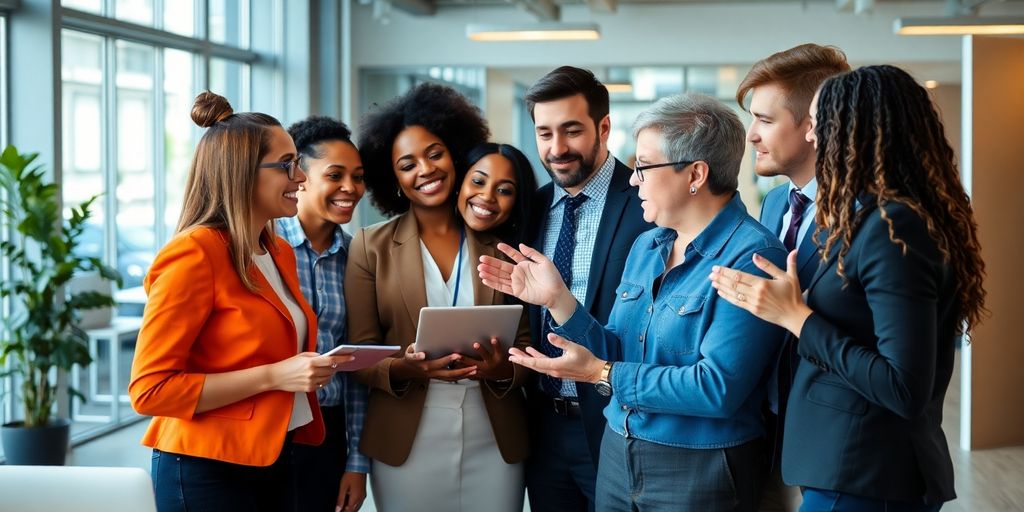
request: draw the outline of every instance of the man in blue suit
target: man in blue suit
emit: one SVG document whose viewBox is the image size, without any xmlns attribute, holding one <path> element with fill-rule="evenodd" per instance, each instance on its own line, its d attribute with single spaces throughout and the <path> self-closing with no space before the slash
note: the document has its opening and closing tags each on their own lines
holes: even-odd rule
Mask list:
<svg viewBox="0 0 1024 512">
<path fill-rule="evenodd" d="M 820 259 L 813 239 L 816 190 L 814 145 L 805 139 L 811 124 L 808 108 L 817 89 L 827 78 L 850 70 L 843 52 L 836 48 L 810 44 L 804 44 L 772 55 L 756 63 L 741 83 L 737 92 L 737 101 L 742 107 L 750 94 L 749 110 L 753 117 L 746 137 L 756 151 L 755 172 L 762 177 L 785 176 L 790 181 L 773 189 L 766 196 L 761 209 L 760 222 L 777 234 L 788 250 L 798 249 L 798 272 L 802 290 L 806 289 L 817 269 Z M 766 423 L 769 434 L 769 472 L 760 511 L 795 511 L 800 503 L 799 490 L 784 485 L 781 478 L 780 463 L 782 428 L 786 401 L 797 362 L 795 342 L 791 336 L 783 346 L 778 365 L 769 388 L 769 400 Z"/>
<path fill-rule="evenodd" d="M 540 159 L 553 181 L 538 189 L 534 204 L 539 205 L 531 220 L 531 244 L 553 261 L 575 297 L 602 323 L 607 322 L 628 254 L 637 235 L 653 226 L 644 221 L 636 189 L 628 185 L 632 171 L 611 155 L 606 147 L 610 129 L 608 91 L 590 71 L 563 65 L 544 76 L 528 90 L 525 99 L 533 120 Z M 531 509 L 535 512 L 552 511 L 562 512 L 593 511 L 599 448 L 606 423 L 602 412 L 609 400 L 596 392 L 593 385 L 539 376 L 536 383 L 527 386 L 531 435 L 531 456 L 527 462 L 526 477 Z M 531 305 L 529 311 L 534 347 L 552 356 L 562 352 L 546 341 L 550 319 L 545 308 Z"/>
</svg>

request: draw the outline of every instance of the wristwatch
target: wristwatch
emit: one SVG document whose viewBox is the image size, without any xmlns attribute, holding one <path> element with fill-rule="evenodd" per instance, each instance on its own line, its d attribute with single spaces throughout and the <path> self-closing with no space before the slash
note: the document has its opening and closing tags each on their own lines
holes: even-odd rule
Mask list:
<svg viewBox="0 0 1024 512">
<path fill-rule="evenodd" d="M 605 363 L 600 375 L 600 379 L 594 385 L 597 392 L 601 395 L 606 397 L 612 395 L 612 389 L 610 381 L 610 376 L 613 363 L 609 361 Z"/>
</svg>

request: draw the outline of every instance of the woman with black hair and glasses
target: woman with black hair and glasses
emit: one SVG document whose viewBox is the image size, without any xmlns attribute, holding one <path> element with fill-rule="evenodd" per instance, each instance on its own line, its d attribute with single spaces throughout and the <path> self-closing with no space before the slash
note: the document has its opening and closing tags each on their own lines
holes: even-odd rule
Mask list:
<svg viewBox="0 0 1024 512">
<path fill-rule="evenodd" d="M 565 353 L 552 359 L 533 349 L 511 349 L 511 361 L 555 377 L 596 384 L 597 391 L 612 398 L 604 411 L 608 424 L 602 442 L 595 503 L 598 511 L 640 510 L 756 511 L 764 466 L 762 407 L 769 375 L 782 339 L 782 330 L 717 297 L 708 278 L 713 265 L 736 265 L 756 273 L 751 257 L 756 253 L 776 263 L 784 260 L 785 252 L 777 237 L 748 215 L 737 192 L 739 170 L 744 150 L 744 129 L 735 113 L 716 99 L 697 95 L 679 95 L 662 99 L 636 120 L 637 162 L 631 184 L 638 187 L 645 220 L 659 226 L 640 235 L 631 249 L 607 326 L 600 325 L 569 293 L 555 264 L 533 248 L 498 246 L 515 264 L 484 257 L 479 269 L 485 284 L 527 302 L 548 307 L 554 326 L 548 340 Z"/>
</svg>

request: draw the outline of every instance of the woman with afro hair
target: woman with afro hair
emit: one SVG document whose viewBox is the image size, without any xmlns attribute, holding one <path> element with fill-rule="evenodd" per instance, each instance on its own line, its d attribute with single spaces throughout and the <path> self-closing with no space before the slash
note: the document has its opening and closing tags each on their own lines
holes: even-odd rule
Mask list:
<svg viewBox="0 0 1024 512">
<path fill-rule="evenodd" d="M 360 126 L 359 148 L 366 171 L 365 182 L 374 204 L 393 219 L 358 231 L 351 243 L 345 281 L 349 342 L 400 345 L 404 351 L 356 374 L 371 390 L 360 450 L 374 460 L 371 484 L 377 507 L 384 512 L 398 511 L 523 510 L 523 461 L 528 453 L 524 403 L 521 385 L 527 373 L 506 360 L 509 345 L 525 346 L 530 338 L 524 316 L 517 340 L 496 340 L 476 345 L 474 358 L 454 353 L 432 360 L 412 348 L 420 308 L 427 306 L 464 306 L 505 304 L 505 296 L 481 285 L 474 268 L 482 255 L 498 256 L 496 238 L 466 229 L 455 209 L 456 190 L 465 172 L 467 150 L 486 141 L 490 132 L 478 109 L 457 91 L 441 85 L 422 84 L 366 115 Z"/>
</svg>

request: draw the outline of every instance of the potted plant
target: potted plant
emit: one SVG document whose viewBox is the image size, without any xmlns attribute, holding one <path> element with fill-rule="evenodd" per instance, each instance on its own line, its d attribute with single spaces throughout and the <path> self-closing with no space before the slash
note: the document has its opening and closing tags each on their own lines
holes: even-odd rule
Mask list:
<svg viewBox="0 0 1024 512">
<path fill-rule="evenodd" d="M 20 154 L 14 146 L 8 146 L 0 156 L 0 217 L 11 231 L 13 240 L 0 242 L 0 256 L 9 262 L 10 276 L 0 282 L 0 298 L 10 299 L 10 316 L 4 319 L 5 328 L 0 331 L 0 377 L 20 376 L 20 398 L 25 420 L 3 425 L 2 436 L 5 458 L 12 464 L 63 464 L 68 445 L 70 422 L 52 417 L 57 391 L 52 369 L 67 372 L 75 365 L 90 365 L 86 333 L 76 325 L 77 311 L 86 309 L 113 306 L 113 298 L 95 290 L 68 295 L 65 286 L 78 272 L 95 272 L 106 279 L 121 282 L 117 271 L 96 258 L 76 255 L 78 240 L 91 214 L 90 208 L 96 196 L 70 209 L 70 218 L 63 219 L 58 186 L 45 180 L 45 172 L 39 165 L 30 166 L 39 154 Z M 72 388 L 68 388 L 71 396 L 84 397 Z"/>
</svg>

